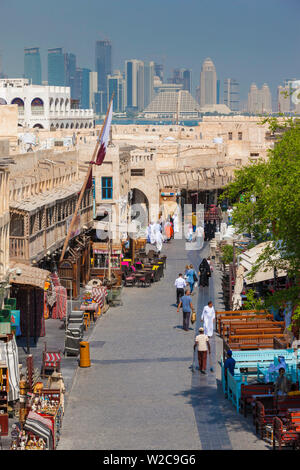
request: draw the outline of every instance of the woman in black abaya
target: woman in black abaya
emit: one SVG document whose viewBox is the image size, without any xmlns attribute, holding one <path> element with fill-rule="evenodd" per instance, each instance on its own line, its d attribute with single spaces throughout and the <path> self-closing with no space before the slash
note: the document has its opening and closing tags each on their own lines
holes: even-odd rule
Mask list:
<svg viewBox="0 0 300 470">
<path fill-rule="evenodd" d="M 200 264 L 199 267 L 199 279 L 200 277 L 199 286 L 200 286 L 204 287 L 209 285 L 209 277 L 211 276 L 211 272 L 209 264 L 205 258 L 204 258 Z"/>
</svg>

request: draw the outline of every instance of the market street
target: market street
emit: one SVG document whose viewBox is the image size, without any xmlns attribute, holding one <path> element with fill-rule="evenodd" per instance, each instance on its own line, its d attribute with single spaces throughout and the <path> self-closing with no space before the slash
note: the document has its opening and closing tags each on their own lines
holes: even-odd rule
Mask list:
<svg viewBox="0 0 300 470">
<path fill-rule="evenodd" d="M 192 262 L 198 271 L 200 257 L 197 251 L 185 251 L 185 241 L 179 240 L 164 246 L 164 252 L 168 255 L 164 279 L 148 288 L 125 288 L 123 292 L 123 306 L 110 309 L 97 323 L 90 338 L 91 368 L 78 368 L 69 396 L 65 413 L 59 449 L 241 449 L 266 449 L 269 445 L 256 437 L 251 420 L 238 415 L 230 402 L 225 399 L 220 386 L 220 368 L 217 363 L 221 352 L 221 340 L 217 336 L 212 342 L 212 363 L 214 371 L 210 372 L 208 367 L 206 376 L 200 376 L 199 371 L 191 372 L 194 337 L 194 327 L 188 332 L 182 331 L 182 313 L 176 314 L 174 281 L 179 272 L 183 272 L 187 262 Z M 193 296 L 193 304 L 198 306 L 197 329 L 202 308 L 212 298 L 217 309 L 222 307 L 219 299 L 220 283 L 220 273 L 215 271 L 209 288 L 201 288 L 200 293 Z M 208 254 L 207 244 L 201 252 L 202 257 Z"/>
</svg>

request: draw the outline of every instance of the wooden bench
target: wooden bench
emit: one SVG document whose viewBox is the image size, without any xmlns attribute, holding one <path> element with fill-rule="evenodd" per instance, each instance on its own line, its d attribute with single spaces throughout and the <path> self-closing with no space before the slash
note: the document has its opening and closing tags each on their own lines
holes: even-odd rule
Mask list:
<svg viewBox="0 0 300 470">
<path fill-rule="evenodd" d="M 275 328 L 252 328 L 254 329 L 248 328 L 243 328 L 233 329 L 231 332 L 229 337 L 249 335 L 272 335 L 273 337 L 277 334 L 283 334 L 283 329 L 281 328 L 277 328 L 273 327 Z"/>
<path fill-rule="evenodd" d="M 240 322 L 242 321 L 246 323 L 259 320 L 271 320 L 273 319 L 272 315 L 268 314 L 260 315 L 259 319 L 258 320 L 257 315 L 253 314 L 249 314 L 251 315 L 228 316 L 224 316 L 226 317 L 220 316 L 217 321 L 219 323 L 216 325 L 218 333 L 222 336 L 223 332 L 223 329 L 231 324 L 233 324 L 237 321 Z"/>
<path fill-rule="evenodd" d="M 270 408 L 270 401 L 264 404 L 265 399 L 260 398 L 256 401 L 254 413 L 254 418 L 256 430 L 256 433 L 259 433 L 260 437 L 263 439 L 265 431 L 265 426 L 268 424 L 273 424 L 273 419 L 276 417 L 283 418 L 287 421 L 288 411 L 293 409 L 297 410 L 300 409 L 300 398 L 299 394 L 294 396 L 287 396 L 282 399 L 284 400 L 277 400 L 273 396 L 273 404 Z M 268 408 L 265 405 L 267 404 Z"/>
<path fill-rule="evenodd" d="M 248 406 L 251 405 L 254 399 L 253 396 L 263 395 L 268 394 L 272 395 L 274 388 L 274 383 L 270 382 L 271 383 L 259 384 L 261 383 L 249 384 L 242 384 L 241 386 L 240 407 L 240 411 L 246 418 L 247 414 Z"/>
<path fill-rule="evenodd" d="M 292 446 L 294 451 L 299 446 L 300 434 L 300 428 L 296 429 L 293 425 L 291 427 L 289 422 L 284 427 L 283 420 L 277 416 L 273 418 L 273 450 L 277 449 L 276 448 L 276 443 L 281 451 L 283 444 L 285 447 Z M 299 414 L 299 420 L 300 418 L 300 412 Z"/>
<path fill-rule="evenodd" d="M 236 311 L 217 311 L 215 312 L 216 318 L 216 330 L 218 327 L 220 318 L 223 317 L 224 319 L 227 317 L 235 318 L 240 316 L 249 315 L 256 315 L 265 314 L 266 316 L 266 312 L 262 310 L 258 311 L 259 310 L 240 310 Z"/>
<path fill-rule="evenodd" d="M 241 335 L 229 336 L 227 341 L 223 340 L 224 351 L 226 351 L 229 349 L 253 349 L 268 348 L 272 348 L 274 335 L 270 334 L 266 334 L 262 335 L 256 334 L 258 335 Z M 276 334 L 277 337 L 284 337 L 284 334 Z"/>
<path fill-rule="evenodd" d="M 267 320 L 263 320 L 265 321 L 237 322 L 232 322 L 227 326 L 223 329 L 223 338 L 224 336 L 228 336 L 231 334 L 237 334 L 236 332 L 238 329 L 243 330 L 256 330 L 260 329 L 263 330 L 272 329 L 271 334 L 273 331 L 273 329 L 279 330 L 279 333 L 283 332 L 284 328 L 284 322 L 277 323 Z"/>
</svg>

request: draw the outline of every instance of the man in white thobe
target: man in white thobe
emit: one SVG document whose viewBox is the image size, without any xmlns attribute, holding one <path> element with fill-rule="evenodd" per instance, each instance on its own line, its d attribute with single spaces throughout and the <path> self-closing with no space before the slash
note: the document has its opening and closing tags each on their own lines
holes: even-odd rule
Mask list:
<svg viewBox="0 0 300 470">
<path fill-rule="evenodd" d="M 155 243 L 155 226 L 153 222 L 151 222 L 149 227 L 150 231 L 150 243 L 153 244 Z"/>
<path fill-rule="evenodd" d="M 209 301 L 207 306 L 204 307 L 201 317 L 202 322 L 203 320 L 204 334 L 210 337 L 214 336 L 213 335 L 213 322 L 215 318 L 215 309 L 214 309 L 212 301 Z"/>
<path fill-rule="evenodd" d="M 160 231 L 156 231 L 155 234 L 155 242 L 157 249 L 158 252 L 160 252 L 162 248 L 163 238 L 163 237 Z"/>
</svg>

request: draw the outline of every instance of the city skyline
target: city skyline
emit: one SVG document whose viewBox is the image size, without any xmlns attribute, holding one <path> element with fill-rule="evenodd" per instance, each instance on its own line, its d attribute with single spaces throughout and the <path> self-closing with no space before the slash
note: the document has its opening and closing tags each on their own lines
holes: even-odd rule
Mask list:
<svg viewBox="0 0 300 470">
<path fill-rule="evenodd" d="M 297 59 L 297 13 L 300 9 L 299 2 L 292 0 L 273 0 L 240 2 L 238 9 L 236 0 L 228 0 L 225 7 L 222 1 L 203 2 L 199 4 L 193 0 L 188 0 L 182 10 L 182 3 L 176 0 L 165 0 L 160 6 L 159 15 L 155 14 L 157 0 L 153 0 L 150 5 L 146 2 L 142 2 L 144 8 L 137 11 L 136 6 L 141 3 L 134 0 L 126 3 L 116 0 L 113 5 L 91 0 L 88 7 L 81 7 L 79 2 L 66 0 L 60 8 L 57 16 L 55 5 L 59 3 L 55 0 L 53 6 L 37 4 L 36 0 L 28 0 L 26 7 L 19 1 L 19 17 L 23 19 L 21 23 L 17 18 L 16 33 L 12 36 L 11 31 L 5 23 L 1 29 L 0 38 L 3 60 L 3 70 L 10 77 L 22 76 L 23 52 L 25 47 L 39 47 L 42 59 L 43 80 L 46 80 L 46 52 L 48 48 L 62 47 L 75 53 L 80 67 L 94 69 L 94 47 L 97 40 L 110 39 L 113 47 L 113 70 L 117 69 L 124 70 L 125 59 L 135 58 L 146 62 L 151 61 L 165 64 L 165 80 L 171 76 L 171 70 L 179 67 L 191 69 L 193 73 L 193 95 L 199 83 L 201 64 L 206 57 L 211 56 L 222 84 L 227 76 L 234 76 L 240 84 L 241 100 L 245 101 L 251 83 L 255 82 L 261 87 L 265 82 L 269 84 L 272 96 L 276 96 L 277 86 L 288 76 L 300 76 L 300 65 Z M 27 14 L 35 10 L 35 18 L 47 18 L 48 30 L 41 24 L 35 24 L 35 28 L 29 28 L 33 17 Z M 12 13 L 12 5 L 4 1 L 2 7 L 3 13 L 7 16 Z M 71 20 L 66 25 L 63 18 L 67 13 Z M 118 21 L 113 13 L 116 9 L 120 12 Z M 180 27 L 180 34 L 175 34 L 176 26 Z M 280 30 L 281 34 L 275 35 L 274 30 Z M 172 28 L 168 23 L 172 15 Z M 150 33 L 154 27 L 155 35 Z"/>
</svg>

